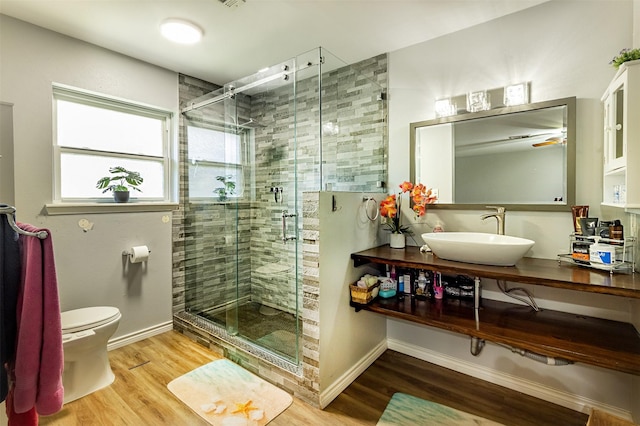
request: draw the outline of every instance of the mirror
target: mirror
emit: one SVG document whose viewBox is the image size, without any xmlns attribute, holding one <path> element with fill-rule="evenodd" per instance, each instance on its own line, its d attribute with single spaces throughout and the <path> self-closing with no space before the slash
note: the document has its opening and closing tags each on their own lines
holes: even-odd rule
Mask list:
<svg viewBox="0 0 640 426">
<path fill-rule="evenodd" d="M 512 210 L 569 211 L 575 201 L 575 97 L 446 117 L 410 124 L 411 146 L 410 173 L 412 182 L 420 182 L 437 191 L 438 203 L 430 206 L 436 208 L 465 209 L 484 209 L 488 205 L 500 205 Z"/>
</svg>

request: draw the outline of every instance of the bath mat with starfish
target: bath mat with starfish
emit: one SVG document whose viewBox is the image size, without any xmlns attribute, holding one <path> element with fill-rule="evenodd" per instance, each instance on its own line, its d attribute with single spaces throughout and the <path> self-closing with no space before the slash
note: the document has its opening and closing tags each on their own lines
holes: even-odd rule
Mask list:
<svg viewBox="0 0 640 426">
<path fill-rule="evenodd" d="M 292 402 L 291 395 L 226 359 L 221 359 L 209 363 L 190 372 L 170 382 L 167 387 L 174 395 L 209 423 L 216 426 L 265 425 L 287 408 Z"/>
</svg>

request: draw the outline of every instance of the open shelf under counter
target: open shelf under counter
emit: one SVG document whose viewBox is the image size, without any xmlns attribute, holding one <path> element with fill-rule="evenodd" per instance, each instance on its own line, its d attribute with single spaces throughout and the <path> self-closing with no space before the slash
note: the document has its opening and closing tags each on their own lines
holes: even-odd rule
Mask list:
<svg viewBox="0 0 640 426">
<path fill-rule="evenodd" d="M 514 282 L 537 285 L 640 299 L 640 274 L 634 273 L 617 273 L 611 274 L 607 271 L 593 269 L 549 259 L 524 258 L 517 262 L 515 266 L 508 267 L 481 265 L 439 259 L 431 253 L 421 253 L 418 247 L 409 246 L 404 249 L 393 249 L 385 245 L 350 254 L 355 267 L 368 263 L 389 264 L 399 266 L 436 271 L 443 273 L 460 274 L 484 278 L 504 280 Z"/>
<path fill-rule="evenodd" d="M 537 312 L 526 306 L 491 300 L 483 300 L 480 309 L 474 309 L 473 302 L 460 299 L 424 300 L 407 297 L 403 301 L 396 298 L 384 299 L 378 298 L 369 304 L 360 306 L 360 310 L 366 310 L 391 317 L 466 335 L 548 356 L 597 366 L 640 376 L 640 337 L 632 324 L 543 309 Z"/>
<path fill-rule="evenodd" d="M 402 301 L 396 298 L 383 299 L 379 297 L 366 305 L 358 305 L 351 302 L 357 311 L 364 310 L 415 323 L 467 335 L 471 337 L 530 351 L 538 354 L 597 366 L 640 376 L 640 334 L 632 324 L 571 313 L 543 309 L 536 311 L 528 306 L 492 300 L 482 299 L 478 310 L 474 306 L 474 301 L 446 297 L 442 300 L 429 299 L 423 300 L 406 296 Z M 524 258 L 511 267 L 489 266 L 442 260 L 430 253 L 421 253 L 418 247 L 408 247 L 404 249 L 392 249 L 386 245 L 351 254 L 355 267 L 368 263 L 389 264 L 407 268 L 425 269 L 437 272 L 501 280 L 640 299 L 640 279 L 636 273 L 618 274 L 547 259 Z"/>
</svg>

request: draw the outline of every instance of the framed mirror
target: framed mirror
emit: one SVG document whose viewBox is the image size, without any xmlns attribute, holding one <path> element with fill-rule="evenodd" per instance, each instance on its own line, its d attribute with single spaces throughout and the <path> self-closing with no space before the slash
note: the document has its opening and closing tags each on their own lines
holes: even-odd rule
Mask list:
<svg viewBox="0 0 640 426">
<path fill-rule="evenodd" d="M 471 209 L 484 209 L 488 205 L 499 205 L 511 210 L 570 211 L 575 201 L 575 97 L 567 98 L 465 114 L 412 123 L 410 127 L 410 173 L 412 182 L 420 182 L 438 192 L 438 202 L 428 208 Z"/>
</svg>

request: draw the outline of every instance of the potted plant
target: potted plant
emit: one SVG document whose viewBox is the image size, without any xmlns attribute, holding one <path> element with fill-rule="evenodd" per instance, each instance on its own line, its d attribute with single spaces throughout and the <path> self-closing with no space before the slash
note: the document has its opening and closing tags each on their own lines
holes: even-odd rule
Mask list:
<svg viewBox="0 0 640 426">
<path fill-rule="evenodd" d="M 410 182 L 406 181 L 400 185 L 400 192 L 397 194 L 391 194 L 380 203 L 380 214 L 384 224 L 391 233 L 390 244 L 391 248 L 404 248 L 406 243 L 405 234 L 412 234 L 411 229 L 406 225 L 402 225 L 401 220 L 401 213 L 402 195 L 409 192 L 412 203 L 413 201 L 412 209 L 417 216 L 424 216 L 426 212 L 426 205 L 434 203 L 438 198 L 432 193 L 432 188 L 427 188 L 421 183 L 415 185 Z"/>
<path fill-rule="evenodd" d="M 233 195 L 235 192 L 235 186 L 236 188 L 235 182 L 231 180 L 233 176 L 229 175 L 227 176 L 216 176 L 216 180 L 220 181 L 223 185 L 223 186 L 215 189 L 213 193 L 217 193 L 219 201 L 226 201 L 229 195 Z"/>
<path fill-rule="evenodd" d="M 98 180 L 96 186 L 99 189 L 103 189 L 102 194 L 113 190 L 114 200 L 119 203 L 128 202 L 130 194 L 129 188 L 141 192 L 143 192 L 137 187 L 144 182 L 139 172 L 134 171 L 130 171 L 120 166 L 116 167 L 112 167 L 108 170 L 114 176 L 107 176 Z"/>
<path fill-rule="evenodd" d="M 614 57 L 610 63 L 616 68 L 617 68 L 624 63 L 629 61 L 640 60 L 640 48 L 633 49 L 625 48 L 620 51 L 618 55 Z"/>
</svg>

